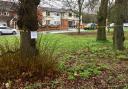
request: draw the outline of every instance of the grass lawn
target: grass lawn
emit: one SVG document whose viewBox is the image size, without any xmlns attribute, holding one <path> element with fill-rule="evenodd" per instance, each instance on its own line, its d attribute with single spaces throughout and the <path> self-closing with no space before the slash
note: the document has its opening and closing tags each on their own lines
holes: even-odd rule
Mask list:
<svg viewBox="0 0 128 89">
<path fill-rule="evenodd" d="M 95 36 L 76 36 L 62 35 L 47 35 L 43 37 L 42 42 L 45 42 L 45 39 L 47 41 L 51 41 L 49 42 L 50 44 L 48 45 L 52 44 L 50 42 L 57 42 L 57 46 L 59 51 L 61 52 L 62 51 L 74 51 L 89 47 L 94 48 L 102 46 L 101 47 L 104 45 L 104 46 L 107 45 L 111 45 L 111 41 L 103 42 L 97 42 L 95 38 Z"/>
<path fill-rule="evenodd" d="M 39 36 L 39 40 L 36 42 L 41 44 L 37 44 L 40 48 L 44 46 L 46 46 L 50 49 L 55 48 L 56 50 L 56 55 L 58 55 L 59 61 L 59 68 L 61 71 L 61 75 L 54 80 L 51 80 L 50 83 L 49 87 L 55 89 L 128 89 L 128 49 L 127 51 L 128 45 L 128 33 L 126 30 L 125 33 L 125 44 L 126 50 L 122 51 L 115 51 L 112 46 L 112 33 L 107 33 L 107 36 L 108 40 L 106 41 L 96 41 L 96 33 L 95 35 L 93 31 L 90 31 L 89 34 L 81 35 L 53 34 L 43 35 Z M 5 44 L 9 44 L 12 46 L 15 44 L 19 44 L 19 42 L 14 40 L 18 39 L 13 36 L 0 36 L 1 44 L 1 45 Z"/>
</svg>

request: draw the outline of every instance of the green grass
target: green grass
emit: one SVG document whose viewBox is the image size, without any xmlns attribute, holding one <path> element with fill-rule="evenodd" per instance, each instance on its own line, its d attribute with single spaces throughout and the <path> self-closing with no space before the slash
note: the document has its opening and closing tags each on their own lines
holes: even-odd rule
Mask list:
<svg viewBox="0 0 128 89">
<path fill-rule="evenodd" d="M 108 40 L 106 41 L 96 41 L 96 34 L 79 35 L 71 35 L 57 34 L 53 34 L 39 35 L 38 39 L 37 40 L 37 46 L 38 46 L 40 50 L 44 50 L 45 47 L 47 47 L 47 49 L 52 49 L 54 48 L 56 52 L 55 53 L 60 55 L 64 57 L 64 59 L 66 58 L 68 54 L 75 52 L 79 52 L 81 50 L 88 50 L 95 54 L 97 53 L 97 55 L 103 56 L 107 58 L 108 56 L 112 56 L 116 55 L 115 52 L 115 50 L 113 50 L 112 39 L 112 31 L 111 33 L 107 33 L 107 36 Z M 14 49 L 16 49 L 13 47 L 19 47 L 19 42 L 17 37 L 13 36 L 0 36 L 0 41 L 1 39 L 0 45 L 4 45 L 4 46 L 7 50 Z M 128 32 L 125 32 L 125 44 L 124 44 L 127 49 L 128 47 Z M 100 55 L 101 53 L 102 52 L 105 54 Z M 119 55 L 119 57 L 121 56 L 122 58 L 122 55 Z M 126 53 L 127 52 L 123 53 L 126 54 Z M 9 44 L 9 48 L 8 46 Z M 126 49 L 125 51 L 127 51 Z"/>
<path fill-rule="evenodd" d="M 66 35 L 54 34 L 50 34 L 46 35 L 43 35 L 41 38 L 41 45 L 47 43 L 47 44 L 51 44 L 51 47 L 53 43 L 57 42 L 57 46 L 59 51 L 74 51 L 89 47 L 93 48 L 97 47 L 101 47 L 107 45 L 108 45 L 112 46 L 112 42 L 109 38 L 109 40 L 105 42 L 100 42 L 96 41 L 96 36 L 94 35 L 95 36 L 91 35 L 77 36 Z M 0 44 L 3 45 L 7 44 L 12 45 L 16 45 L 18 44 L 19 46 L 19 43 L 15 43 L 19 41 L 17 40 L 18 38 L 14 36 L 0 36 L 0 42 L 1 40 Z"/>
<path fill-rule="evenodd" d="M 97 42 L 96 42 L 94 37 L 79 36 L 74 36 L 60 35 L 45 35 L 44 37 L 43 35 L 42 42 L 45 42 L 47 40 L 51 40 L 49 41 L 56 42 L 57 40 L 58 44 L 57 42 L 58 48 L 58 50 L 61 51 L 74 51 L 79 50 L 83 48 L 88 47 L 90 44 L 91 43 L 95 42 L 97 45 Z"/>
<path fill-rule="evenodd" d="M 14 36 L 7 35 L 5 36 L 0 36 L 0 44 L 4 44 L 8 42 L 10 44 L 11 44 L 18 40 L 18 37 Z"/>
<path fill-rule="evenodd" d="M 40 48 L 43 45 L 49 45 L 49 48 L 52 47 L 53 44 L 57 43 L 57 48 L 56 48 L 58 52 L 70 52 L 80 50 L 85 48 L 98 49 L 105 47 L 113 48 L 112 47 L 112 33 L 111 33 L 107 34 L 107 36 L 108 40 L 106 41 L 100 41 L 102 42 L 96 41 L 96 34 L 92 35 L 88 34 L 90 35 L 70 35 L 56 34 L 52 34 L 42 35 L 38 37 L 38 41 L 39 40 L 41 41 Z M 19 38 L 15 36 L 0 36 L 0 45 L 4 45 L 9 44 L 11 49 L 12 46 L 16 46 L 19 45 L 19 40 L 18 40 Z M 125 42 L 125 47 L 128 48 L 128 35 L 127 37 L 128 32 L 125 32 L 126 39 Z M 39 47 L 39 44 L 38 45 Z"/>
</svg>

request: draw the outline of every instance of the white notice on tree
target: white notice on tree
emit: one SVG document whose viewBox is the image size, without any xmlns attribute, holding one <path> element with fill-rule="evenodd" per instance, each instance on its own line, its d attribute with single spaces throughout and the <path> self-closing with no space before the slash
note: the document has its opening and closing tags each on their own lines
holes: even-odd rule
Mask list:
<svg viewBox="0 0 128 89">
<path fill-rule="evenodd" d="M 31 31 L 31 39 L 37 39 L 37 31 Z"/>
</svg>

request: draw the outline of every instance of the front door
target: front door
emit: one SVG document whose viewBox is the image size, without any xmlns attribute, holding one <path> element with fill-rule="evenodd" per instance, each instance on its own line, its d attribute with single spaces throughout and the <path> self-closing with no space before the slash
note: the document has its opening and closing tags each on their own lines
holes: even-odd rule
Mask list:
<svg viewBox="0 0 128 89">
<path fill-rule="evenodd" d="M 72 21 L 70 21 L 68 23 L 70 28 L 71 26 L 72 28 Z"/>
</svg>

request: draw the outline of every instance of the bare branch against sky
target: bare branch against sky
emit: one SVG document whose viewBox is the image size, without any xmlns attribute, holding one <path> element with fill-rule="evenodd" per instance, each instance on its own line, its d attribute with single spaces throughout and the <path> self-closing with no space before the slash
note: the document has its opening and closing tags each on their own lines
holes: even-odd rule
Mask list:
<svg viewBox="0 0 128 89">
<path fill-rule="evenodd" d="M 62 2 L 59 0 L 41 0 L 41 1 L 40 5 L 45 7 L 49 7 L 62 8 L 63 6 Z"/>
<path fill-rule="evenodd" d="M 78 10 L 78 5 L 77 0 L 41 0 L 41 4 L 39 5 L 46 7 L 62 8 L 70 9 L 77 10 Z M 99 8 L 98 7 L 97 5 L 99 5 L 98 1 L 100 1 L 101 0 L 81 0 L 82 4 L 82 11 L 85 12 L 90 12 L 88 11 L 93 12 L 93 9 L 95 13 L 97 10 L 95 10 Z M 68 8 L 71 7 L 73 8 Z M 94 8 L 96 7 L 96 9 Z"/>
</svg>

